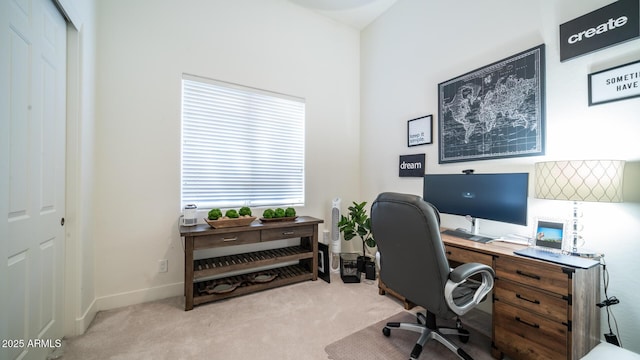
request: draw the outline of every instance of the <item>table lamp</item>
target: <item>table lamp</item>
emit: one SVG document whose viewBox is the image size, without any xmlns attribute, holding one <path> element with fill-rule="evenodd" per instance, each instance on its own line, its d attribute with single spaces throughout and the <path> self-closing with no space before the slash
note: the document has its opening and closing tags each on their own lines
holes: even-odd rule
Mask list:
<svg viewBox="0 0 640 360">
<path fill-rule="evenodd" d="M 572 255 L 582 255 L 578 250 L 580 233 L 578 218 L 580 214 L 579 209 L 579 202 L 583 201 L 594 202 L 622 202 L 622 189 L 624 166 L 625 162 L 621 160 L 571 160 L 567 161 L 558 161 L 540 162 L 535 164 L 535 197 L 540 199 L 569 200 L 574 202 L 572 230 Z"/>
</svg>

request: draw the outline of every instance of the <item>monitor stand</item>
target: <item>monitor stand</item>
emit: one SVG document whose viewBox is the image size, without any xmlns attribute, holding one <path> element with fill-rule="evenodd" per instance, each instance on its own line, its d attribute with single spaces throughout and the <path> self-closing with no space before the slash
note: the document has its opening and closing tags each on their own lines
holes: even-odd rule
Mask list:
<svg viewBox="0 0 640 360">
<path fill-rule="evenodd" d="M 470 233 L 476 235 L 480 235 L 479 228 L 479 224 L 480 226 L 478 219 L 470 216 L 471 215 L 466 215 L 465 218 L 467 220 L 471 223 L 471 226 Z"/>
<path fill-rule="evenodd" d="M 470 235 L 462 236 L 461 237 L 478 242 L 487 243 L 492 241 L 496 238 L 480 234 L 479 230 L 480 224 L 479 219 L 472 217 L 468 215 L 464 217 L 471 223 L 471 227 L 470 231 L 462 228 L 458 228 L 457 231 Z"/>
</svg>

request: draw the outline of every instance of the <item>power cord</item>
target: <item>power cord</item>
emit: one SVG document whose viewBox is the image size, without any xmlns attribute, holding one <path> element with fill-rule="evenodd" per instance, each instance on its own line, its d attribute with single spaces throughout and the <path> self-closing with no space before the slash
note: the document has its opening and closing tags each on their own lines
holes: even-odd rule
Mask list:
<svg viewBox="0 0 640 360">
<path fill-rule="evenodd" d="M 600 303 L 596 304 L 599 308 L 605 307 L 607 312 L 607 318 L 609 333 L 605 334 L 604 335 L 607 342 L 620 347 L 623 347 L 618 335 L 619 331 L 617 321 L 613 313 L 610 309 L 610 306 L 617 304 L 620 302 L 615 296 L 609 297 L 608 294 L 609 279 L 609 275 L 604 258 L 603 254 L 600 260 L 603 268 L 603 280 L 604 288 L 605 300 Z M 611 325 L 611 318 L 613 318 L 614 324 L 616 330 L 615 334 L 612 330 Z"/>
</svg>

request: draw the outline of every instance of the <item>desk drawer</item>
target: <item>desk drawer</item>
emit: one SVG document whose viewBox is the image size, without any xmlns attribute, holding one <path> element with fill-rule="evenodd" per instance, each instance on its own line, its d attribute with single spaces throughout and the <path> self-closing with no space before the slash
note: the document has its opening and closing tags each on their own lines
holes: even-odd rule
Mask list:
<svg viewBox="0 0 640 360">
<path fill-rule="evenodd" d="M 494 303 L 494 342 L 499 349 L 511 358 L 520 359 L 567 359 L 568 339 L 568 327 L 560 322 L 551 321 L 526 311 L 498 301 Z"/>
<path fill-rule="evenodd" d="M 566 322 L 569 307 L 568 300 L 558 295 L 542 292 L 532 288 L 514 283 L 507 280 L 497 279 L 495 283 L 494 292 L 494 297 L 496 301 L 506 302 L 526 309 L 560 323 Z"/>
<path fill-rule="evenodd" d="M 246 231 L 244 232 L 233 232 L 222 234 L 217 234 L 195 237 L 194 242 L 194 250 L 215 247 L 230 246 L 237 245 L 255 243 L 260 242 L 260 233 L 257 231 Z"/>
<path fill-rule="evenodd" d="M 462 263 L 470 263 L 472 262 L 484 264 L 493 267 L 493 257 L 490 255 L 468 250 L 449 245 L 445 245 L 445 249 L 447 256 L 448 260 L 457 262 Z"/>
<path fill-rule="evenodd" d="M 496 277 L 500 279 L 507 279 L 516 282 L 532 286 L 536 288 L 548 291 L 565 296 L 567 296 L 570 288 L 570 280 L 568 274 L 563 271 L 561 266 L 540 261 L 533 261 L 529 260 L 525 261 L 515 258 L 498 257 L 496 260 Z"/>
<path fill-rule="evenodd" d="M 296 227 L 279 228 L 273 229 L 263 230 L 262 232 L 261 241 L 268 241 L 301 237 L 313 236 L 313 226 L 298 226 Z"/>
</svg>

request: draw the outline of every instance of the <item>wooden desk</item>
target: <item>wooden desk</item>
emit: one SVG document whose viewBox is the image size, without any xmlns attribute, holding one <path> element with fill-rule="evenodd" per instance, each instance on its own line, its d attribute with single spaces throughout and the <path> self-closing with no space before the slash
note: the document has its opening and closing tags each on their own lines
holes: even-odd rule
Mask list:
<svg viewBox="0 0 640 360">
<path fill-rule="evenodd" d="M 498 242 L 484 244 L 443 234 L 442 238 L 446 248 L 447 256 L 453 267 L 458 263 L 477 262 L 489 265 L 496 271 L 496 279 L 493 291 L 492 322 L 492 354 L 495 359 L 502 359 L 505 355 L 515 359 L 579 359 L 600 342 L 600 315 L 596 304 L 600 298 L 600 266 L 595 266 L 588 269 L 575 268 L 515 255 L 513 251 L 525 246 Z M 380 288 L 382 294 L 384 283 Z"/>
<path fill-rule="evenodd" d="M 318 226 L 323 220 L 305 216 L 301 216 L 294 221 L 261 223 L 258 219 L 248 226 L 215 229 L 206 224 L 189 227 L 180 226 L 180 233 L 185 239 L 185 263 L 184 282 L 185 310 L 191 310 L 195 305 L 245 294 L 307 280 L 317 280 L 318 256 Z M 198 250 L 265 242 L 300 237 L 300 245 L 267 250 L 194 260 L 194 251 Z M 205 289 L 222 283 L 241 284 L 231 292 L 208 294 Z M 268 282 L 251 281 L 257 274 L 267 273 L 278 276 Z M 274 267 L 266 271 L 249 272 L 259 267 Z M 242 274 L 219 278 L 232 272 Z M 299 263 L 292 265 L 285 265 L 295 261 Z M 216 280 L 206 280 L 215 276 Z"/>
</svg>

